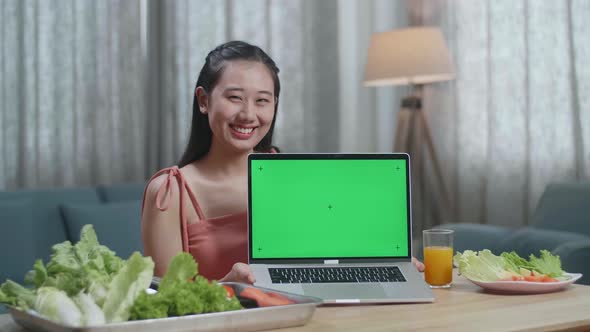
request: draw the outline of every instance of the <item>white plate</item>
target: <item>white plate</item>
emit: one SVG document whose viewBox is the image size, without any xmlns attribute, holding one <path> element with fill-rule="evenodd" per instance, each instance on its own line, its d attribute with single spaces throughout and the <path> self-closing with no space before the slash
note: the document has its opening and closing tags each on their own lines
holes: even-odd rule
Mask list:
<svg viewBox="0 0 590 332">
<path fill-rule="evenodd" d="M 571 278 L 567 280 L 555 282 L 540 282 L 518 281 L 507 281 L 485 282 L 472 280 L 464 276 L 467 279 L 473 283 L 487 290 L 497 292 L 519 294 L 534 294 L 554 292 L 564 289 L 582 277 L 582 274 L 578 273 L 564 273 Z"/>
</svg>

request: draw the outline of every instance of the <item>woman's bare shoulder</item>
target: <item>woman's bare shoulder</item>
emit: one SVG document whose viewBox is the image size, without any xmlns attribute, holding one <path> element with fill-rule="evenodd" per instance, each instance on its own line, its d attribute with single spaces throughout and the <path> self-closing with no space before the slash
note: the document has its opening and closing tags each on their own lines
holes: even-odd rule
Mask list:
<svg viewBox="0 0 590 332">
<path fill-rule="evenodd" d="M 181 175 L 173 167 L 157 171 L 147 185 L 145 192 L 145 197 L 146 201 L 155 202 L 159 193 L 162 195 L 171 195 L 170 199 L 173 201 L 179 199 L 178 194 L 180 189 L 177 177 Z"/>
</svg>

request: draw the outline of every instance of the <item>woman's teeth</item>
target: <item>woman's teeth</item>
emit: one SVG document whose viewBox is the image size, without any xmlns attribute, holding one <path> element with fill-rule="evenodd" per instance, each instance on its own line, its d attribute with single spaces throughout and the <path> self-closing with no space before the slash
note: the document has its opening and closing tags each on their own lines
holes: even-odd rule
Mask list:
<svg viewBox="0 0 590 332">
<path fill-rule="evenodd" d="M 254 128 L 245 128 L 233 126 L 232 128 L 238 132 L 239 132 L 243 134 L 248 134 L 252 132 Z"/>
</svg>

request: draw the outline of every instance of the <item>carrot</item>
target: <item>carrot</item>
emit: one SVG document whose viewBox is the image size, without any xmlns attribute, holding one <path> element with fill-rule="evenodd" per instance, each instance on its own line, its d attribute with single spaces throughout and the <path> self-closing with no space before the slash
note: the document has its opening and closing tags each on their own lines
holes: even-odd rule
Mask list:
<svg viewBox="0 0 590 332">
<path fill-rule="evenodd" d="M 274 292 L 269 292 L 265 294 L 269 295 L 268 296 L 284 303 L 285 304 L 292 304 L 295 302 L 282 295 Z"/>
<path fill-rule="evenodd" d="M 221 285 L 225 288 L 226 292 L 228 298 L 233 298 L 235 295 L 234 289 L 230 286 L 226 285 Z"/>
<path fill-rule="evenodd" d="M 291 301 L 287 300 L 287 301 L 269 296 L 266 297 L 258 300 L 257 302 L 260 307 L 265 307 L 276 306 L 287 305 L 292 303 Z"/>
<path fill-rule="evenodd" d="M 544 275 L 541 281 L 544 282 L 558 282 L 558 280 L 547 275 Z"/>
<path fill-rule="evenodd" d="M 267 297 L 266 292 L 265 294 L 262 290 L 252 287 L 248 287 L 241 291 L 239 295 L 243 297 L 251 299 L 256 300 Z"/>
<path fill-rule="evenodd" d="M 529 276 L 526 276 L 524 277 L 525 281 L 534 282 L 542 282 L 544 276 L 538 275 L 533 275 Z"/>
<path fill-rule="evenodd" d="M 251 299 L 256 301 L 259 307 L 265 307 L 292 304 L 293 302 L 286 298 L 278 294 L 270 292 L 266 293 L 259 289 L 253 287 L 249 287 L 241 291 L 241 293 L 238 295 L 245 298 Z"/>
</svg>

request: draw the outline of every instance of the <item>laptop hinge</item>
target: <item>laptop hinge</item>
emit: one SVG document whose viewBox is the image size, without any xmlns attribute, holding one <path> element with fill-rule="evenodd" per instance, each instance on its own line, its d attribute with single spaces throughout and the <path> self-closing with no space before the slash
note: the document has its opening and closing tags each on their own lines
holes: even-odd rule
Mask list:
<svg viewBox="0 0 590 332">
<path fill-rule="evenodd" d="M 339 260 L 324 260 L 324 264 L 339 264 Z"/>
</svg>

